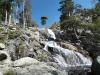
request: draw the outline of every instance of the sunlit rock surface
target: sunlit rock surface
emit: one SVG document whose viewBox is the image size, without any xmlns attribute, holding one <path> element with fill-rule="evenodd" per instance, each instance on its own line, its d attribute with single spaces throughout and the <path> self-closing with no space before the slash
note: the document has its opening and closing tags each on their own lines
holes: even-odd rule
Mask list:
<svg viewBox="0 0 100 75">
<path fill-rule="evenodd" d="M 26 66 L 38 63 L 39 61 L 35 59 L 28 57 L 23 57 L 25 58 L 21 58 L 15 61 L 14 60 L 14 65 L 12 66 L 17 66 L 15 67 L 19 66 L 23 67 Z"/>
</svg>

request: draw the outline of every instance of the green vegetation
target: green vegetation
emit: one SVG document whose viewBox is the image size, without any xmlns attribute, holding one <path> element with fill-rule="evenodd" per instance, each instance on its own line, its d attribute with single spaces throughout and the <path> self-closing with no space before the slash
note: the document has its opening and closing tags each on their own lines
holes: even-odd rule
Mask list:
<svg viewBox="0 0 100 75">
<path fill-rule="evenodd" d="M 100 47 L 100 0 L 95 0 L 96 2 L 95 1 L 95 5 L 94 7 L 89 9 L 85 9 L 85 8 L 83 9 L 81 5 L 77 4 L 75 5 L 74 1 L 72 0 L 61 0 L 60 3 L 60 10 L 61 14 L 60 19 L 60 29 L 65 32 L 62 34 L 66 35 L 64 36 L 65 37 L 61 36 L 61 39 L 65 40 L 66 42 L 66 40 L 72 43 L 77 44 L 75 43 L 80 43 L 80 44 L 83 48 L 83 49 L 87 50 L 90 54 L 93 53 L 91 54 L 95 54 L 99 51 Z"/>
<path fill-rule="evenodd" d="M 5 20 L 5 15 L 7 11 L 7 15 L 11 13 L 12 9 L 11 11 L 12 3 L 14 0 L 0 0 L 0 20 L 3 21 Z"/>
<path fill-rule="evenodd" d="M 69 19 L 71 15 L 72 17 L 73 8 L 74 10 L 74 5 L 72 0 L 62 0 L 64 1 L 61 0 L 60 5 L 61 5 L 59 11 L 61 11 L 61 13 L 62 13 L 60 18 L 61 28 L 63 30 L 67 29 L 67 25 L 66 24 L 68 23 L 66 23 Z"/>
<path fill-rule="evenodd" d="M 18 24 L 19 26 L 24 28 L 36 25 L 32 20 L 31 13 L 32 15 L 32 11 L 31 8 L 32 10 L 31 6 L 32 8 L 31 4 L 31 0 L 0 0 L 0 23 L 3 23 L 3 25 L 7 25 L 8 26 L 12 24 L 15 24 L 16 25 L 15 21 L 13 21 L 16 20 L 16 19 L 20 22 Z M 15 19 L 13 20 L 12 21 L 10 18 Z M 19 10 L 21 11 L 18 11 Z"/>
</svg>

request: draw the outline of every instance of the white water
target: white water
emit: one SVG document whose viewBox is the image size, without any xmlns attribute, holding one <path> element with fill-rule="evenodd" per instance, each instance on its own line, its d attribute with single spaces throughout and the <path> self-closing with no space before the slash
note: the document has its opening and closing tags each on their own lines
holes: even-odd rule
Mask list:
<svg viewBox="0 0 100 75">
<path fill-rule="evenodd" d="M 56 37 L 54 33 L 51 29 L 47 29 L 47 33 L 48 32 L 50 37 L 54 39 L 56 39 Z"/>
<path fill-rule="evenodd" d="M 83 66 L 89 66 L 90 67 L 92 63 L 90 59 L 88 58 L 87 58 L 80 53 L 78 52 L 72 51 L 68 49 L 65 49 L 57 45 L 58 44 L 54 41 L 49 41 L 45 43 L 45 45 L 44 50 L 49 51 L 48 48 L 49 47 L 51 47 L 53 50 L 52 49 L 53 53 L 54 54 L 52 54 L 55 61 L 57 63 L 62 67 L 70 67 Z M 51 38 L 56 39 L 55 35 L 52 30 L 48 29 L 48 34 L 52 35 L 51 36 Z"/>
</svg>

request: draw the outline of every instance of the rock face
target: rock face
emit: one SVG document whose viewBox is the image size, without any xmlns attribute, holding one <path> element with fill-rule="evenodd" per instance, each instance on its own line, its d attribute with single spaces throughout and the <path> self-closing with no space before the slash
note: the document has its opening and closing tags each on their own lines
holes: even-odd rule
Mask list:
<svg viewBox="0 0 100 75">
<path fill-rule="evenodd" d="M 44 45 L 45 44 L 40 42 L 42 41 L 38 41 L 44 39 L 45 39 L 44 35 L 41 34 L 43 33 L 39 33 L 42 31 L 38 31 L 34 32 L 34 30 L 25 30 L 27 31 L 23 31 L 23 33 L 18 37 L 14 39 L 9 40 L 7 43 L 7 47 L 6 47 L 9 52 L 11 56 L 12 60 L 17 60 L 17 59 L 29 56 L 29 57 L 33 57 L 40 61 L 52 61 L 52 58 L 50 54 L 43 50 Z"/>
<path fill-rule="evenodd" d="M 0 69 L 1 75 L 4 74 L 8 74 L 10 73 L 12 75 L 73 75 L 74 73 L 74 72 L 70 74 L 68 73 L 68 69 L 62 68 L 58 65 L 58 62 L 54 61 L 54 56 L 56 55 L 58 59 L 58 57 L 57 54 L 62 57 L 65 57 L 63 58 L 65 61 L 65 58 L 68 63 L 69 61 L 69 59 L 71 59 L 75 60 L 71 54 L 69 55 L 67 51 L 65 49 L 61 48 L 60 49 L 63 49 L 61 50 L 59 50 L 59 48 L 58 47 L 56 51 L 56 48 L 54 52 L 56 54 L 54 55 L 52 51 L 53 51 L 52 49 L 50 53 L 50 48 L 48 52 L 46 47 L 44 51 L 45 42 L 46 44 L 49 39 L 49 41 L 52 40 L 54 41 L 56 38 L 55 34 L 50 29 L 42 31 L 40 30 L 34 31 L 33 29 L 29 29 L 23 30 L 19 28 L 17 28 L 13 31 L 9 29 L 9 33 L 4 33 L 2 34 L 6 37 L 4 38 L 0 37 L 1 39 L 2 38 L 2 40 L 0 39 L 1 40 L 0 41 L 4 42 L 5 44 L 4 46 L 3 43 L 0 46 L 1 50 L 0 51 Z M 64 44 L 65 48 L 68 48 L 72 50 L 72 51 L 76 51 L 77 49 L 73 46 L 68 44 Z M 68 56 L 68 60 L 67 61 L 67 57 L 64 55 L 66 55 Z M 52 41 L 50 42 L 48 42 L 48 44 L 52 43 Z M 61 64 L 65 62 L 61 61 L 63 62 L 60 64 L 64 65 L 65 64 Z M 78 53 L 76 57 L 80 56 L 78 55 Z M 71 62 L 72 64 L 76 62 Z M 60 56 L 59 59 L 60 60 L 61 60 Z M 51 46 L 54 47 L 54 45 Z M 81 75 L 83 73 L 79 74 Z M 68 51 L 70 52 L 69 49 Z M 47 32 L 48 30 L 48 34 Z M 62 51 L 62 53 L 60 52 Z M 69 57 L 72 56 L 71 57 L 71 58 Z M 74 52 L 73 53 L 74 55 Z"/>
<path fill-rule="evenodd" d="M 12 75 L 67 75 L 67 72 L 65 70 L 61 70 L 57 65 L 54 64 L 56 63 L 52 63 L 48 62 L 50 63 L 43 62 L 39 62 L 38 60 L 28 57 L 23 57 L 25 58 L 22 58 L 13 62 L 15 64 L 12 66 L 7 66 L 3 65 L 1 66 L 0 64 L 0 69 L 1 75 L 3 74 L 1 73 L 6 74 L 10 73 Z"/>
<path fill-rule="evenodd" d="M 60 71 L 62 70 L 57 69 L 52 66 L 49 65 L 44 62 L 43 64 L 43 62 L 39 62 L 38 60 L 28 57 L 23 57 L 25 58 L 22 58 L 18 60 L 14 61 L 14 68 L 12 69 L 15 73 L 16 72 L 17 75 L 67 75 L 65 71 Z"/>
</svg>

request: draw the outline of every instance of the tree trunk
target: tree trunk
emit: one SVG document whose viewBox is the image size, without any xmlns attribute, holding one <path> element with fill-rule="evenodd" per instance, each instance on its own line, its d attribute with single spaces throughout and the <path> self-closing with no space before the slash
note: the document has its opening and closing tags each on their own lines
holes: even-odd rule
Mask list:
<svg viewBox="0 0 100 75">
<path fill-rule="evenodd" d="M 12 25 L 11 24 L 11 13 L 9 16 L 9 21 L 8 26 Z"/>
<path fill-rule="evenodd" d="M 15 23 L 14 24 L 16 25 L 18 18 L 17 20 L 18 14 L 17 15 L 18 11 L 18 2 L 16 5 L 15 17 L 16 15 L 15 19 Z"/>
<path fill-rule="evenodd" d="M 7 16 L 8 13 L 6 9 L 5 20 L 5 32 L 7 32 L 7 27 L 8 21 L 7 23 L 7 18 L 8 14 Z"/>
<path fill-rule="evenodd" d="M 25 14 L 24 13 L 25 1 L 26 0 L 23 0 L 23 29 L 25 29 L 25 20 L 26 20 L 24 16 Z"/>
<path fill-rule="evenodd" d="M 71 16 L 71 12 L 70 11 L 68 16 L 70 17 Z"/>
<path fill-rule="evenodd" d="M 5 20 L 5 27 L 7 24 L 7 11 L 6 9 Z"/>
</svg>

